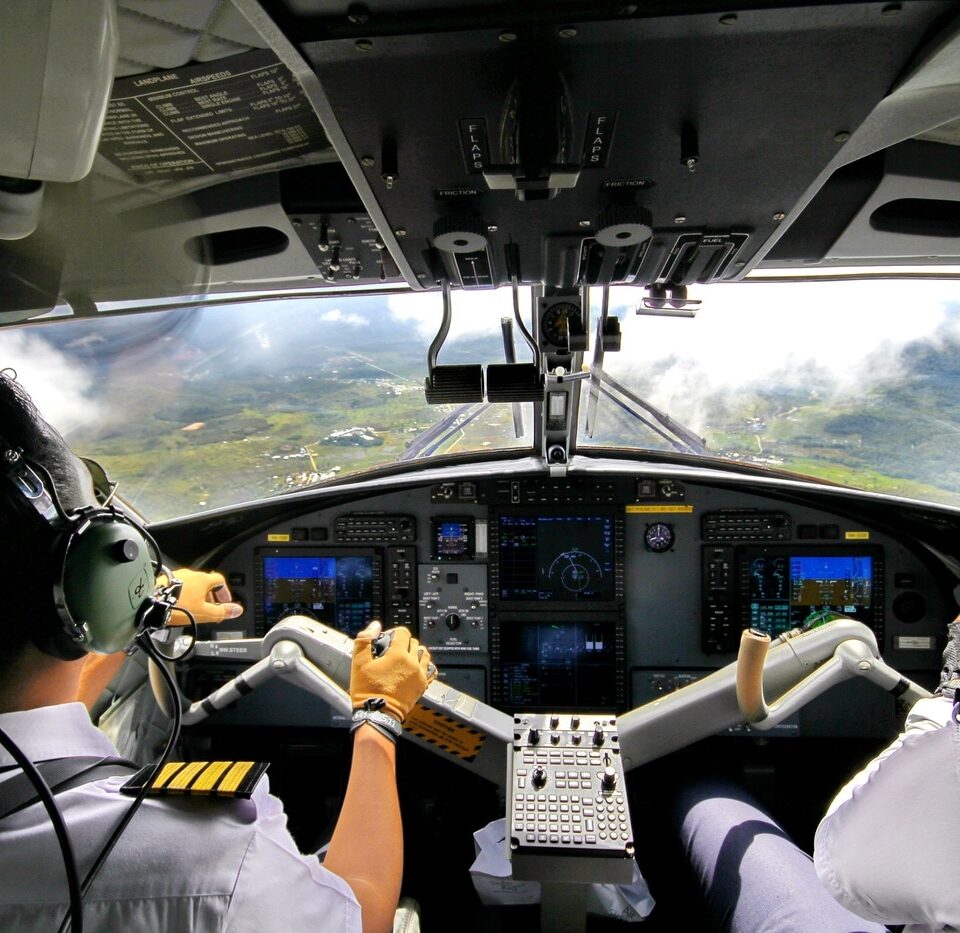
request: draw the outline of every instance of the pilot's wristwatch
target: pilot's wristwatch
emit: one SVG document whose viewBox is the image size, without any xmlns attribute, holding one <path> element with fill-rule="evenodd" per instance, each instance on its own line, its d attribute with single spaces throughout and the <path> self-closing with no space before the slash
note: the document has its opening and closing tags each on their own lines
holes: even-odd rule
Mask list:
<svg viewBox="0 0 960 933">
<path fill-rule="evenodd" d="M 364 723 L 368 723 L 395 743 L 402 733 L 401 723 L 394 716 L 382 711 L 383 699 L 377 705 L 377 698 L 372 698 L 367 700 L 361 708 L 354 710 L 352 717 L 351 734 Z"/>
</svg>

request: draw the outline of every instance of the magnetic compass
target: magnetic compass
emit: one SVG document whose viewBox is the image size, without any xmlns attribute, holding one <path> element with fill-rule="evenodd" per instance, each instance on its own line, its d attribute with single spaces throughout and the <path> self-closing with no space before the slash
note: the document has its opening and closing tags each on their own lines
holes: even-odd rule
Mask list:
<svg viewBox="0 0 960 933">
<path fill-rule="evenodd" d="M 549 306 L 543 311 L 540 321 L 540 335 L 542 342 L 561 348 L 569 348 L 570 325 L 573 320 L 578 322 L 581 317 L 581 307 L 571 302 L 558 302 Z"/>
<path fill-rule="evenodd" d="M 675 538 L 672 527 L 668 524 L 662 522 L 659 522 L 648 525 L 644 534 L 644 541 L 647 548 L 652 551 L 657 552 L 663 552 L 668 550 L 673 546 Z"/>
</svg>

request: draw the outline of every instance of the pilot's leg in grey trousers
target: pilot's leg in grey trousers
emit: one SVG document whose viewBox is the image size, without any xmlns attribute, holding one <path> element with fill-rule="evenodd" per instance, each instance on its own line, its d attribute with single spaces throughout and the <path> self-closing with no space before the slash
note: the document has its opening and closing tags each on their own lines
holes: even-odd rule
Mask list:
<svg viewBox="0 0 960 933">
<path fill-rule="evenodd" d="M 856 917 L 833 899 L 818 881 L 811 858 L 801 850 L 746 791 L 729 782 L 709 779 L 682 787 L 676 799 L 674 818 L 683 849 L 704 894 L 707 907 L 716 929 L 731 933 L 883 933 L 885 927 Z"/>
</svg>

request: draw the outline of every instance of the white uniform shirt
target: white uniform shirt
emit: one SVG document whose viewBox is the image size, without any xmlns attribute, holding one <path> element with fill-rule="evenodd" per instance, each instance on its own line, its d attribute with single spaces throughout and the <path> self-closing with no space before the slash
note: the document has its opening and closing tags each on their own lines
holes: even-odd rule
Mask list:
<svg viewBox="0 0 960 933">
<path fill-rule="evenodd" d="M 960 728 L 951 718 L 951 701 L 937 697 L 918 701 L 907 717 L 905 732 L 849 782 L 836 796 L 816 833 L 814 857 L 818 877 L 837 900 L 859 916 L 891 924 L 907 924 L 910 931 L 960 930 Z"/>
<path fill-rule="evenodd" d="M 264 778 L 250 800 L 146 799 L 104 865 L 84 901 L 85 928 L 98 931 L 284 931 L 361 931 L 360 908 L 348 884 L 321 866 L 316 857 L 301 855 L 287 829 L 281 802 L 270 795 Z M 0 821 L 0 930 L 55 931 L 69 907 L 69 895 L 60 851 L 46 809 L 38 803 Z M 33 762 L 71 756 L 117 756 L 114 746 L 90 721 L 86 710 L 79 702 L 0 715 L 0 725 Z M 117 793 L 127 777 L 114 777 L 83 785 L 56 795 L 76 853 L 81 881 L 133 798 Z M 12 764 L 10 756 L 0 748 L 0 767 Z M 15 768 L 0 780 L 22 772 Z"/>
</svg>

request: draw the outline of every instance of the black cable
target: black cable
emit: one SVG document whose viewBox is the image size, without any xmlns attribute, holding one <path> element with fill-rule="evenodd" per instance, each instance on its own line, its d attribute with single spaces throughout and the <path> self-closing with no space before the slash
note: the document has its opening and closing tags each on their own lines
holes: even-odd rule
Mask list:
<svg viewBox="0 0 960 933">
<path fill-rule="evenodd" d="M 82 895 L 74 852 L 62 814 L 46 781 L 36 767 L 6 733 L 0 728 L 0 743 L 14 759 L 32 783 L 52 822 L 60 848 L 68 883 L 70 902 L 70 906 L 65 922 L 68 918 L 74 933 L 82 933 L 83 922 L 82 907 Z"/>
<path fill-rule="evenodd" d="M 143 802 L 151 785 L 178 741 L 181 726 L 182 710 L 179 693 L 172 676 L 165 666 L 163 657 L 157 650 L 152 641 L 150 632 L 142 631 L 137 637 L 136 642 L 156 664 L 170 693 L 173 715 L 173 727 L 162 754 L 145 780 L 141 789 L 105 844 L 87 874 L 80 888 L 80 898 L 84 897 L 124 831 Z M 62 933 L 67 930 L 71 915 L 67 914 L 61 923 L 59 930 Z"/>
</svg>

